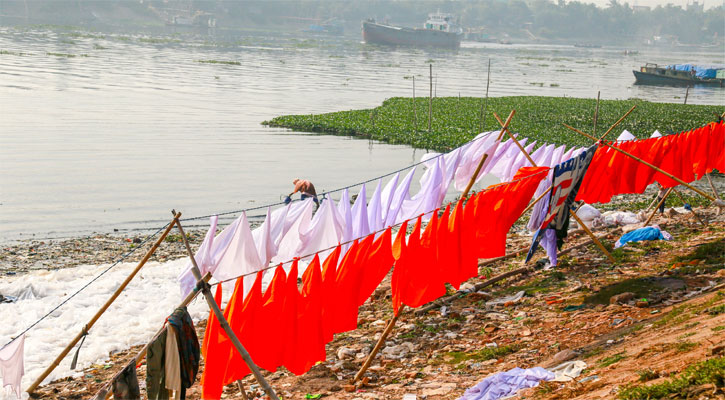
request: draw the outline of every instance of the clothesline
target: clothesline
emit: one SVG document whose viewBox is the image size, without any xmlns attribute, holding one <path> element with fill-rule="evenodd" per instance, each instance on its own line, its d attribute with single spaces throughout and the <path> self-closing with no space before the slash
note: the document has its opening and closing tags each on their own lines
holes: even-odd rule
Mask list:
<svg viewBox="0 0 725 400">
<path fill-rule="evenodd" d="M 167 227 L 169 224 L 167 224 L 157 230 L 157 231 L 150 235 L 140 243 L 111 264 L 111 265 L 96 276 L 71 295 L 24 330 L 18 334 L 0 348 L 1 351 L 16 339 L 26 333 L 69 301 L 93 283 L 131 255 L 137 250 Z"/>
<path fill-rule="evenodd" d="M 326 251 L 333 250 L 337 247 L 353 243 L 354 241 L 363 239 L 371 235 L 375 235 L 383 232 L 390 228 L 396 227 L 417 219 L 425 215 L 437 212 L 443 209 L 447 206 L 452 205 L 463 199 L 458 199 L 449 202 L 434 209 L 422 213 L 395 224 L 384 227 L 376 231 L 370 233 L 338 244 L 327 248 L 322 249 L 306 255 L 296 257 L 292 259 L 277 263 L 255 271 L 228 278 L 209 285 L 212 287 L 224 283 L 248 276 L 255 275 L 262 271 L 266 271 L 286 264 L 290 264 L 296 260 L 305 259 Z M 478 192 L 469 194 L 469 198 L 475 194 L 490 191 L 501 185 L 513 184 L 540 174 L 549 172 L 549 168 L 524 177 L 512 181 L 489 186 Z"/>
<path fill-rule="evenodd" d="M 467 142 L 459 146 L 444 153 L 440 153 L 427 159 L 422 160 L 399 169 L 364 181 L 355 183 L 350 185 L 327 191 L 321 192 L 318 196 L 323 197 L 327 195 L 366 184 L 410 169 L 417 166 L 428 162 L 433 159 L 446 155 L 468 144 L 487 137 L 479 135 Z M 215 216 L 222 216 L 242 213 L 243 212 L 253 211 L 275 206 L 286 204 L 285 201 L 281 201 L 275 203 L 244 209 L 192 217 L 180 219 L 181 222 L 209 218 Z M 301 199 L 293 200 L 294 201 L 301 201 Z"/>
</svg>

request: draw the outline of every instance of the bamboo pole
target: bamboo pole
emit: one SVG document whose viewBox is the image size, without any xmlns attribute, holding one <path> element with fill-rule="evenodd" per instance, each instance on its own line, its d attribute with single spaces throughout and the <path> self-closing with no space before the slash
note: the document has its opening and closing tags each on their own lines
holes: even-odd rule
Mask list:
<svg viewBox="0 0 725 400">
<path fill-rule="evenodd" d="M 101 316 L 105 312 L 121 293 L 154 253 L 158 247 L 174 226 L 176 219 L 169 223 L 169 224 L 154 244 L 148 251 L 136 267 L 127 277 L 115 291 L 112 295 L 83 328 L 63 350 L 55 359 L 50 366 L 45 369 L 41 374 L 30 386 L 26 391 L 32 394 L 42 382 L 59 364 L 81 338 L 86 335 Z"/>
<path fill-rule="evenodd" d="M 485 119 L 486 111 L 488 100 L 489 87 L 490 81 L 490 57 L 488 60 L 487 77 L 487 81 L 485 99 L 481 106 L 481 113 L 480 117 L 481 121 L 481 127 L 480 131 L 483 132 L 485 131 Z"/>
<path fill-rule="evenodd" d="M 432 73 L 432 64 L 429 64 L 430 69 L 429 70 L 429 75 L 430 89 L 429 98 L 428 129 L 428 133 L 432 132 L 431 131 L 432 115 L 432 105 L 433 87 L 432 78 L 433 80 Z"/>
<path fill-rule="evenodd" d="M 392 319 L 388 323 L 385 329 L 382 333 L 380 338 L 364 363 L 361 368 L 355 376 L 352 382 L 354 383 L 360 379 L 371 365 L 374 358 L 384 343 L 385 339 L 389 335 L 402 312 L 404 306 L 401 306 L 398 313 L 394 315 Z"/>
<path fill-rule="evenodd" d="M 414 121 L 414 127 L 416 134 L 418 130 L 417 119 L 417 113 L 415 97 L 415 75 L 413 75 L 413 101 Z"/>
<path fill-rule="evenodd" d="M 707 225 L 694 210 L 691 207 L 690 211 L 695 217 L 703 226 L 707 226 Z M 673 191 L 678 198 L 682 201 L 683 205 L 683 207 L 686 203 L 686 202 L 682 195 L 680 194 L 678 190 L 673 187 Z"/>
<path fill-rule="evenodd" d="M 658 202 L 653 211 L 645 223 L 644 226 L 648 226 L 650 222 L 653 218 L 660 207 L 665 201 L 666 199 L 674 188 L 669 188 L 660 201 Z"/>
<path fill-rule="evenodd" d="M 134 363 L 137 365 L 141 362 L 146 355 L 149 347 L 151 343 L 155 341 L 158 336 L 164 331 L 166 330 L 166 326 L 159 329 L 149 342 L 145 344 L 141 350 L 136 355 Z M 189 305 L 197 296 L 200 292 L 198 290 L 194 290 L 185 297 L 182 301 L 176 308 L 185 307 Z M 100 389 L 106 388 L 124 371 L 121 370 L 105 385 Z M 207 273 L 203 278 L 204 282 L 208 282 L 211 278 L 211 274 Z M 105 397 L 107 399 L 112 396 L 112 392 L 109 390 Z"/>
<path fill-rule="evenodd" d="M 535 162 L 525 150 L 523 147 L 513 134 L 507 129 L 506 128 L 506 132 L 508 135 L 514 142 L 521 151 L 526 157 L 532 165 L 532 166 L 536 166 Z M 496 119 L 503 129 L 504 125 L 504 124 L 498 115 L 494 112 L 493 114 Z"/>
<path fill-rule="evenodd" d="M 636 105 L 635 105 L 628 111 L 617 121 L 599 138 L 599 141 L 603 140 L 609 133 L 627 117 L 636 107 Z"/>
<path fill-rule="evenodd" d="M 688 85 L 686 89 L 686 94 L 684 100 L 684 105 L 686 105 L 688 99 L 690 86 Z"/>
<path fill-rule="evenodd" d="M 593 121 L 593 134 L 596 135 L 596 131 L 598 119 L 598 115 L 600 100 L 600 91 L 598 91 L 597 98 L 597 100 L 595 110 Z"/>
<path fill-rule="evenodd" d="M 527 206 L 527 208 L 522 212 L 522 216 L 523 215 L 536 205 L 535 204 L 542 200 L 553 188 L 553 186 L 552 186 L 544 192 L 537 198 L 531 203 Z"/>
<path fill-rule="evenodd" d="M 616 263 L 616 261 L 613 257 L 609 252 L 592 232 L 577 215 L 575 212 L 570 212 L 570 214 L 577 222 L 582 229 L 589 235 L 591 239 L 607 257 L 612 264 Z"/>
<path fill-rule="evenodd" d="M 717 199 L 719 199 L 719 195 L 713 184 L 709 173 L 704 175 L 706 176 L 713 193 L 714 197 Z"/>
<path fill-rule="evenodd" d="M 485 162 L 488 157 L 488 153 L 484 153 L 478 165 L 467 186 L 461 196 L 461 198 L 466 198 L 476 179 Z M 501 129 L 500 133 L 497 140 L 500 141 L 503 135 L 508 128 L 512 118 L 515 113 L 515 110 L 512 110 L 509 115 L 504 125 Z"/>
<path fill-rule="evenodd" d="M 236 382 L 238 390 L 240 391 L 241 395 L 243 400 L 248 400 L 248 396 L 247 395 L 246 390 L 242 381 L 243 380 L 237 380 Z"/>
<path fill-rule="evenodd" d="M 393 328 L 399 317 L 403 312 L 405 306 L 401 304 L 401 308 L 398 311 L 388 323 L 385 329 L 382 333 L 376 344 L 368 356 L 366 360 L 351 382 L 354 383 L 362 377 L 367 370 Z M 485 152 L 476 170 L 470 180 L 468 185 L 461 198 L 466 198 L 470 189 L 475 182 L 479 172 L 488 156 Z M 497 139 L 500 140 L 516 111 L 512 110 Z"/>
<path fill-rule="evenodd" d="M 202 291 L 212 311 L 215 315 L 225 333 L 230 340 L 235 348 L 254 375 L 256 380 L 272 400 L 279 400 L 279 398 L 266 380 L 262 375 L 259 369 L 250 356 L 234 332 L 231 328 L 219 307 L 216 303 L 208 285 L 203 285 Z M 175 215 L 176 226 L 179 230 L 192 263 L 192 272 L 197 281 L 201 280 L 201 275 L 194 256 L 179 220 L 178 220 L 180 213 L 176 213 L 172 210 Z"/>
<path fill-rule="evenodd" d="M 613 146 L 605 142 L 601 142 L 601 144 L 606 146 L 627 156 L 663 174 L 694 191 L 704 197 L 712 201 L 716 200 L 711 196 L 704 192 L 690 185 L 679 178 L 637 157 L 615 146 Z M 589 138 L 597 143 L 597 139 L 588 134 L 581 131 L 566 124 L 562 124 L 567 128 L 584 136 Z"/>
</svg>

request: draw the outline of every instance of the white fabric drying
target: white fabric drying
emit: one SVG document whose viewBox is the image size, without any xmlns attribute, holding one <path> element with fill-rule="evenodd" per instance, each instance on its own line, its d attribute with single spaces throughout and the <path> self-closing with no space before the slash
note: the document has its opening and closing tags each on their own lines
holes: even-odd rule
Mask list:
<svg viewBox="0 0 725 400">
<path fill-rule="evenodd" d="M 353 232 L 353 222 L 348 189 L 344 189 L 339 202 L 337 206 L 337 210 L 343 221 L 342 225 L 343 229 L 341 238 L 341 242 L 345 243 L 354 239 Z M 351 244 L 344 244 L 341 248 L 341 252 L 346 252 L 350 245 Z"/>
<path fill-rule="evenodd" d="M 0 349 L 0 374 L 3 380 L 2 388 L 9 386 L 20 399 L 21 397 L 21 381 L 24 374 L 24 344 L 25 336 L 24 334 L 10 342 L 6 347 Z"/>
<path fill-rule="evenodd" d="M 285 228 L 279 243 L 277 255 L 272 258 L 272 263 L 281 263 L 292 259 L 297 256 L 296 252 L 301 242 L 300 238 L 301 232 L 306 232 L 309 228 L 312 218 L 314 203 L 311 197 L 300 202 L 292 203 L 288 206 L 287 214 L 285 218 Z"/>
<path fill-rule="evenodd" d="M 218 248 L 219 252 L 214 255 L 219 257 L 215 264 L 215 268 L 212 272 L 213 277 L 220 281 L 230 279 L 243 274 L 252 273 L 260 270 L 266 266 L 259 257 L 245 212 L 242 212 L 229 241 L 229 245 L 225 248 Z M 215 242 L 215 251 L 217 248 Z"/>
<path fill-rule="evenodd" d="M 617 139 L 617 141 L 626 141 L 635 140 L 636 138 L 634 135 L 627 130 L 625 129 L 619 136 Z"/>
<path fill-rule="evenodd" d="M 210 227 L 202 243 L 198 249 L 194 257 L 202 277 L 207 273 L 210 272 L 213 267 L 212 253 L 211 253 L 216 233 L 218 221 L 218 216 L 212 216 L 210 219 Z M 193 290 L 196 285 L 196 279 L 193 274 L 192 269 L 193 265 L 190 261 L 186 268 L 178 278 L 180 285 L 182 298 L 184 298 Z"/>
<path fill-rule="evenodd" d="M 655 138 L 660 137 L 663 135 L 657 130 L 655 130 L 651 136 L 649 137 L 651 138 Z"/>
<path fill-rule="evenodd" d="M 300 257 L 311 255 L 321 250 L 335 246 L 340 243 L 342 237 L 343 231 L 342 221 L 339 221 L 335 214 L 337 213 L 334 202 L 332 198 L 327 198 L 321 205 L 317 212 L 314 216 L 308 230 L 300 234 L 300 243 L 296 251 L 297 256 Z M 312 256 L 303 258 L 305 260 L 311 260 Z M 324 254 L 320 254 L 321 260 L 324 260 Z"/>
</svg>

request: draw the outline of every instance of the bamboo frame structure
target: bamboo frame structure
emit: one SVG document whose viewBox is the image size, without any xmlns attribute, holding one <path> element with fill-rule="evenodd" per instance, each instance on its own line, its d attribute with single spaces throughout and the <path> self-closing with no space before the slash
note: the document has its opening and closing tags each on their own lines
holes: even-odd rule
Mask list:
<svg viewBox="0 0 725 400">
<path fill-rule="evenodd" d="M 248 353 L 228 323 L 219 307 L 216 303 L 208 285 L 203 285 L 201 290 L 212 311 L 235 348 L 249 368 L 257 381 L 269 397 L 273 400 L 280 400 L 275 392 L 263 376 L 257 365 L 253 361 Z M 197 281 L 201 280 L 201 275 L 193 253 L 183 230 L 183 228 L 178 218 L 180 214 L 172 210 L 175 216 L 176 225 L 180 233 L 188 254 L 192 263 L 192 272 Z"/>
<path fill-rule="evenodd" d="M 656 213 L 660 207 L 665 201 L 674 188 L 669 188 L 664 195 L 659 201 L 656 206 L 655 206 L 653 211 L 648 218 L 645 223 L 644 226 L 648 226 L 649 224 L 656 214 Z"/>
<path fill-rule="evenodd" d="M 166 330 L 166 326 L 159 329 L 150 341 L 146 344 L 143 347 L 137 354 L 133 362 L 137 365 L 141 362 L 146 355 L 149 346 L 162 332 Z M 176 308 L 185 307 L 189 305 L 197 296 L 200 292 L 198 290 L 194 290 L 185 297 L 182 301 Z M 106 385 L 103 386 L 101 390 L 107 389 L 111 384 L 124 370 L 120 370 Z M 207 273 L 203 278 L 203 282 L 208 282 L 211 278 L 211 274 Z M 107 399 L 112 396 L 112 392 L 108 391 L 105 397 Z"/>
<path fill-rule="evenodd" d="M 166 237 L 179 219 L 175 218 L 169 224 L 157 240 L 134 269 L 114 292 L 110 298 L 106 302 L 83 328 L 62 351 L 54 360 L 51 365 L 46 368 L 34 382 L 30 385 L 26 391 L 32 394 L 42 382 L 60 363 L 82 337 L 84 337 L 102 315 L 120 295 L 122 292 L 155 252 L 161 243 Z"/>
<path fill-rule="evenodd" d="M 401 308 L 398 311 L 388 323 L 376 344 L 370 353 L 362 366 L 351 382 L 354 383 L 362 377 L 367 370 L 393 328 L 399 317 L 403 312 L 405 306 L 401 304 Z M 479 174 L 485 162 L 488 157 L 488 153 L 484 153 L 466 188 L 462 194 L 460 199 L 465 199 Z M 500 141 L 507 129 L 516 111 L 512 109 L 504 125 L 501 130 L 497 140 Z"/>
<path fill-rule="evenodd" d="M 713 197 L 702 191 L 685 182 L 681 179 L 633 155 L 615 146 L 613 146 L 605 142 L 601 142 L 601 144 L 621 153 L 655 170 L 685 186 L 711 201 L 716 201 Z M 595 142 L 598 142 L 598 140 L 592 136 L 566 124 L 562 124 L 567 128 L 584 136 L 587 137 Z"/>
<path fill-rule="evenodd" d="M 691 207 L 690 211 L 695 217 L 703 226 L 707 226 L 707 222 L 706 224 L 695 211 Z M 676 196 L 682 201 L 683 205 L 683 207 L 686 203 L 686 201 L 678 190 L 674 188 L 672 188 Z"/>
</svg>

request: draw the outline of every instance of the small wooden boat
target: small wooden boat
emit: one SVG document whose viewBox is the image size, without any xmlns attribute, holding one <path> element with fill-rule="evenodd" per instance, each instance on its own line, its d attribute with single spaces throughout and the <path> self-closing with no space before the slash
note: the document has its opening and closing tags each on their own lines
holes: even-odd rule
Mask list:
<svg viewBox="0 0 725 400">
<path fill-rule="evenodd" d="M 703 85 L 725 87 L 725 66 L 702 66 L 691 64 L 677 64 L 665 66 L 660 66 L 656 64 L 648 63 L 638 71 L 632 70 L 636 80 L 635 84 L 664 85 L 671 85 L 686 86 Z"/>
</svg>

